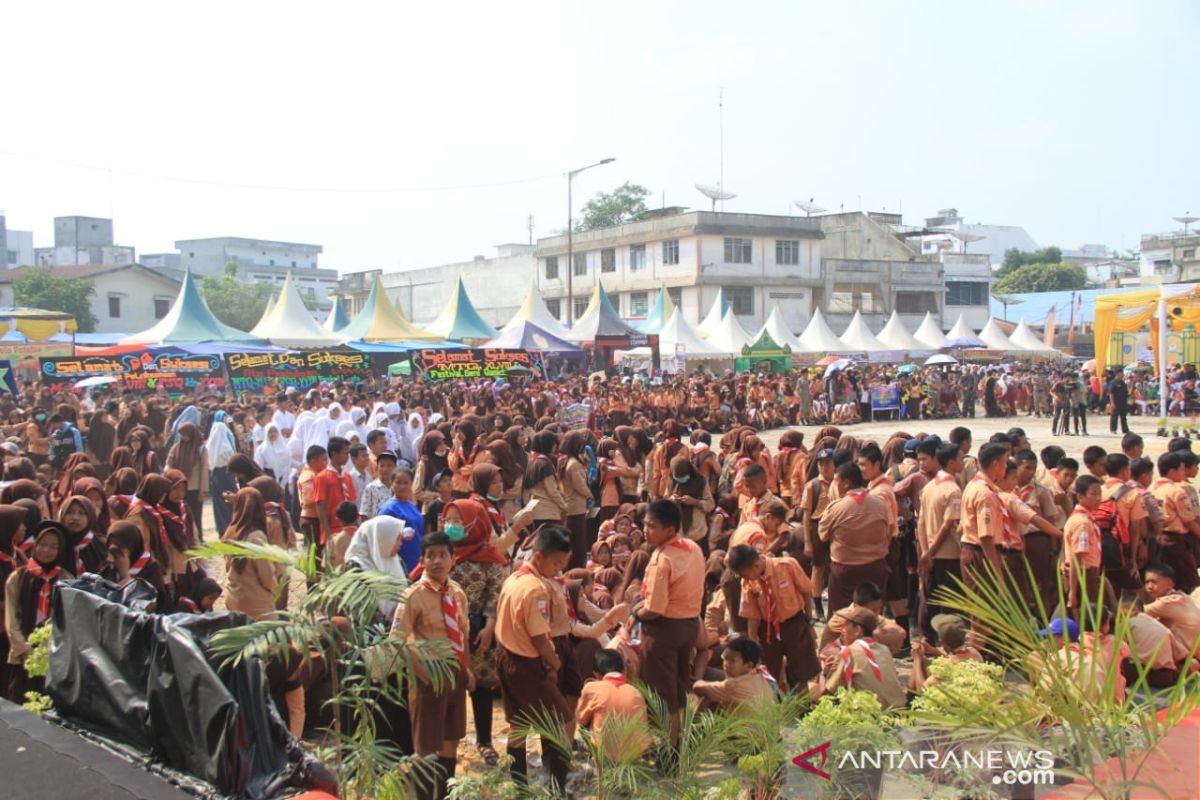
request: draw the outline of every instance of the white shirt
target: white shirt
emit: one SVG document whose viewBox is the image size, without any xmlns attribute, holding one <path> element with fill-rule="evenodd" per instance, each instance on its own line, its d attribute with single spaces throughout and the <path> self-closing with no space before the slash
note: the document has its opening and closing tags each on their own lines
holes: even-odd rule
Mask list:
<svg viewBox="0 0 1200 800">
<path fill-rule="evenodd" d="M 272 420 L 281 432 L 289 432 L 294 429 L 296 418 L 294 414 L 281 410 L 277 410 L 274 414 Z"/>
</svg>

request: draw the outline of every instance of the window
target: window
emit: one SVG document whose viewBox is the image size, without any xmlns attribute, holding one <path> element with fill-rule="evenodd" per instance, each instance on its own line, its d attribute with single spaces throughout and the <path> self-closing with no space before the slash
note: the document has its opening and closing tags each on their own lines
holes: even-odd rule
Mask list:
<svg viewBox="0 0 1200 800">
<path fill-rule="evenodd" d="M 545 279 L 556 279 L 559 277 L 558 272 L 558 258 L 555 256 L 551 256 L 545 258 Z"/>
<path fill-rule="evenodd" d="M 7 263 L 12 264 L 16 264 L 19 255 L 17 250 L 7 250 Z"/>
<path fill-rule="evenodd" d="M 946 286 L 946 305 L 958 306 L 973 305 L 988 305 L 988 284 L 983 282 L 957 282 L 947 281 Z"/>
<path fill-rule="evenodd" d="M 556 298 L 554 299 L 549 299 L 545 301 L 548 310 L 555 319 L 561 319 L 561 300 Z"/>
<path fill-rule="evenodd" d="M 121 315 L 121 297 L 117 295 L 108 295 L 108 316 L 111 318 L 119 318 Z"/>
<path fill-rule="evenodd" d="M 629 313 L 631 318 L 645 318 L 648 311 L 648 292 L 634 292 L 629 294 L 630 302 L 630 311 Z"/>
<path fill-rule="evenodd" d="M 612 273 L 616 271 L 615 248 L 605 248 L 600 251 L 601 255 L 601 273 Z"/>
<path fill-rule="evenodd" d="M 573 260 L 574 264 L 573 273 L 574 276 L 586 276 L 587 272 L 587 253 L 573 253 Z"/>
<path fill-rule="evenodd" d="M 1153 265 L 1155 274 L 1164 275 L 1170 275 L 1173 271 L 1173 265 L 1169 259 L 1162 259 L 1153 261 Z"/>
<path fill-rule="evenodd" d="M 1196 252 L 1195 248 L 1191 248 L 1182 250 L 1182 259 L 1194 259 Z"/>
<path fill-rule="evenodd" d="M 269 262 L 269 266 L 275 266 L 275 259 L 270 259 Z"/>
<path fill-rule="evenodd" d="M 679 308 L 682 304 L 682 289 L 678 287 L 674 288 L 669 288 L 667 291 L 670 299 L 676 308 Z"/>
<path fill-rule="evenodd" d="M 800 250 L 800 242 L 797 240 L 776 240 L 775 244 L 776 252 L 775 260 L 777 265 L 797 265 L 801 262 L 799 256 Z"/>
<path fill-rule="evenodd" d="M 749 316 L 754 314 L 754 291 L 753 287 L 724 287 L 725 294 L 729 301 L 731 309 L 735 315 Z"/>
<path fill-rule="evenodd" d="M 582 316 L 587 309 L 590 301 L 590 297 L 577 297 L 573 299 L 573 319 L 576 321 Z"/>
<path fill-rule="evenodd" d="M 878 313 L 884 310 L 881 285 L 871 283 L 847 283 L 835 283 L 827 310 L 833 313 L 852 313 L 856 311 L 867 313 Z"/>
<path fill-rule="evenodd" d="M 679 244 L 678 240 L 667 240 L 662 243 L 662 263 L 670 265 L 679 264 Z"/>
<path fill-rule="evenodd" d="M 167 314 L 171 305 L 171 299 L 167 298 L 154 298 L 154 309 L 155 319 L 163 319 Z"/>
<path fill-rule="evenodd" d="M 289 263 L 291 263 L 291 267 L 294 268 L 297 266 L 297 262 L 294 260 L 293 260 Z"/>
<path fill-rule="evenodd" d="M 895 311 L 902 314 L 922 314 L 926 312 L 936 312 L 937 310 L 933 294 L 929 292 L 903 291 L 897 291 L 895 299 Z"/>
<path fill-rule="evenodd" d="M 725 237 L 724 242 L 724 262 L 736 264 L 749 264 L 752 260 L 752 240 L 747 238 Z"/>
<path fill-rule="evenodd" d="M 631 245 L 629 249 L 630 269 L 632 271 L 646 268 L 646 249 L 644 244 L 638 245 Z"/>
</svg>

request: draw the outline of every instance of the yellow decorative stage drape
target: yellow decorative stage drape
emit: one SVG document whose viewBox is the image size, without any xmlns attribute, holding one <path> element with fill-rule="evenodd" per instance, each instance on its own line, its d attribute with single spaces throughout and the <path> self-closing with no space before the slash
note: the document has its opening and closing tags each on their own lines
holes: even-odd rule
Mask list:
<svg viewBox="0 0 1200 800">
<path fill-rule="evenodd" d="M 1097 296 L 1094 321 L 1096 371 L 1102 373 L 1105 368 L 1111 336 L 1116 332 L 1127 333 L 1139 332 L 1149 323 L 1151 342 L 1156 366 L 1159 362 L 1158 349 L 1160 345 L 1157 317 L 1159 300 L 1165 300 L 1167 305 L 1167 321 L 1170 329 L 1179 332 L 1190 322 L 1200 328 L 1200 296 L 1195 285 L 1178 285 L 1172 284 L 1149 290 L 1109 295 Z"/>
</svg>

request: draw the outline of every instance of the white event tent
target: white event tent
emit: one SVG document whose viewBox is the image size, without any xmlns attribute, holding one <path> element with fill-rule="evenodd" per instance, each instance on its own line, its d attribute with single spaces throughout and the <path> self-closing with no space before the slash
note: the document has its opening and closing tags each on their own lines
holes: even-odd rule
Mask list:
<svg viewBox="0 0 1200 800">
<path fill-rule="evenodd" d="M 731 307 L 729 308 L 714 330 L 707 336 L 707 342 L 717 351 L 726 353 L 741 354 L 743 347 L 750 345 L 752 341 L 749 335 L 737 320 Z"/>
<path fill-rule="evenodd" d="M 808 325 L 799 337 L 800 348 L 793 352 L 816 353 L 840 353 L 853 352 L 854 348 L 849 347 L 832 331 L 819 308 L 814 313 Z"/>
<path fill-rule="evenodd" d="M 856 311 L 850 323 L 840 337 L 842 341 L 850 350 L 857 352 L 880 352 L 892 349 L 879 340 L 870 330 L 862 316 L 860 311 Z"/>
<path fill-rule="evenodd" d="M 914 338 L 918 341 L 931 348 L 938 349 L 947 345 L 947 338 L 941 329 L 940 325 L 934 319 L 931 313 L 927 312 L 925 317 L 920 325 L 914 334 Z"/>
<path fill-rule="evenodd" d="M 787 328 L 782 319 L 778 305 L 776 304 L 767 319 L 763 327 L 754 338 L 756 342 L 765 330 L 777 344 L 789 346 L 793 352 L 798 352 L 803 350 L 800 340 Z"/>
</svg>

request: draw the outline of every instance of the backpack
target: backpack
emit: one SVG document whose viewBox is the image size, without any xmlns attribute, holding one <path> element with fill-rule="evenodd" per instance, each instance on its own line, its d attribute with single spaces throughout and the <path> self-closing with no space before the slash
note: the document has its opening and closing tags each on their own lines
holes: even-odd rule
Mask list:
<svg viewBox="0 0 1200 800">
<path fill-rule="evenodd" d="M 1126 523 L 1119 513 L 1118 505 L 1123 496 L 1132 488 L 1127 485 L 1122 485 L 1108 499 L 1104 500 L 1092 515 L 1093 520 L 1101 534 L 1101 559 L 1103 568 L 1122 568 L 1126 566 L 1130 541 L 1129 531 Z"/>
</svg>

